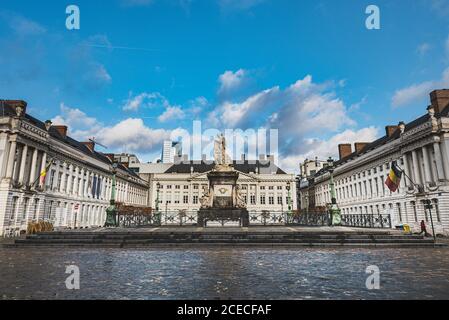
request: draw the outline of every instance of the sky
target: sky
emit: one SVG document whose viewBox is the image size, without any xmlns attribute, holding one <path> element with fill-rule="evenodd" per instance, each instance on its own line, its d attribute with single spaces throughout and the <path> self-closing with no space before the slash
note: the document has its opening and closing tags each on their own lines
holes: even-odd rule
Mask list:
<svg viewBox="0 0 449 320">
<path fill-rule="evenodd" d="M 301 161 L 307 158 L 338 157 L 338 143 L 371 142 L 385 134 L 385 126 L 413 120 L 427 111 L 430 91 L 449 87 L 449 0 L 380 1 L 348 0 L 335 1 L 297 0 L 171 0 L 49 1 L 2 0 L 0 7 L 0 99 L 22 99 L 28 102 L 28 112 L 41 120 L 51 119 L 54 124 L 68 124 L 69 135 L 82 141 L 93 137 L 108 148 L 99 151 L 137 153 L 143 162 L 154 161 L 160 157 L 163 140 L 169 139 L 172 133 L 184 130 L 191 132 L 193 120 L 201 121 L 203 128 L 255 130 L 260 128 L 277 129 L 279 133 L 279 163 L 284 170 L 297 172 Z M 376 4 L 380 10 L 380 30 L 368 30 L 365 25 L 367 5 Z M 66 29 L 66 7 L 73 4 L 80 8 L 80 30 Z"/>
</svg>

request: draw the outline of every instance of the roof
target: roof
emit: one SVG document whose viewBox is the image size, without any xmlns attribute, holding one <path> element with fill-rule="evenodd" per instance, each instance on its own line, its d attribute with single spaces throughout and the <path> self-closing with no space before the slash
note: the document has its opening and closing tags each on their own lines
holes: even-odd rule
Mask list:
<svg viewBox="0 0 449 320">
<path fill-rule="evenodd" d="M 69 136 L 63 137 L 60 133 L 55 127 L 51 127 L 48 131 L 49 135 L 53 138 L 72 147 L 73 148 L 88 156 L 106 164 L 112 164 L 111 160 L 104 154 L 100 152 L 96 151 L 91 151 L 87 146 L 80 142 L 74 139 Z M 42 130 L 47 131 L 46 128 L 45 123 L 35 118 L 26 113 L 22 119 L 35 126 Z M 0 116 L 16 116 L 15 112 L 8 104 L 5 100 L 4 103 L 0 104 Z M 135 177 L 140 179 L 140 177 L 134 172 L 123 165 L 119 163 L 118 168 L 126 172 Z"/>
<path fill-rule="evenodd" d="M 233 161 L 232 165 L 234 169 L 240 172 L 248 174 L 257 172 L 261 174 L 288 174 L 270 161 Z M 215 166 L 215 162 L 193 161 L 187 161 L 179 164 L 175 164 L 168 169 L 165 173 L 191 173 L 191 167 L 195 173 L 205 173 L 213 170 Z"/>
</svg>

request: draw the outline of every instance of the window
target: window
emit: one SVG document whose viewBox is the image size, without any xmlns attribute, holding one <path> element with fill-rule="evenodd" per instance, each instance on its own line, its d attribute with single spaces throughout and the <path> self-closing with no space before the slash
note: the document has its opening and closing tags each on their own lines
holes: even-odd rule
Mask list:
<svg viewBox="0 0 449 320">
<path fill-rule="evenodd" d="M 440 214 L 439 205 L 438 199 L 433 199 L 432 202 L 433 200 L 434 209 L 436 213 L 437 221 L 440 222 L 441 222 L 441 218 Z"/>
<path fill-rule="evenodd" d="M 15 218 L 15 216 L 17 208 L 18 200 L 19 198 L 15 196 L 15 197 L 12 198 L 12 204 L 11 211 L 10 220 L 14 220 Z"/>
<path fill-rule="evenodd" d="M 184 190 L 188 190 L 189 189 L 189 185 L 184 185 Z"/>
<path fill-rule="evenodd" d="M 274 186 L 269 186 L 269 190 L 274 190 Z"/>
<path fill-rule="evenodd" d="M 269 196 L 269 203 L 270 205 L 274 205 L 274 196 Z"/>
<path fill-rule="evenodd" d="M 188 204 L 189 202 L 189 196 L 188 195 L 184 195 L 183 198 L 183 202 L 184 204 Z"/>
<path fill-rule="evenodd" d="M 265 190 L 266 189 L 265 186 L 261 186 L 260 189 L 261 190 Z"/>
<path fill-rule="evenodd" d="M 193 187 L 194 190 L 198 190 L 199 189 L 199 185 L 198 184 L 194 184 Z"/>
<path fill-rule="evenodd" d="M 172 189 L 172 185 L 167 185 L 167 189 Z"/>
<path fill-rule="evenodd" d="M 51 170 L 50 179 L 49 187 L 50 185 L 50 187 L 54 185 L 54 181 L 56 172 L 55 170 Z"/>
<path fill-rule="evenodd" d="M 180 185 L 176 185 L 175 188 L 176 190 L 180 190 L 181 188 L 181 186 Z"/>
<path fill-rule="evenodd" d="M 61 186 L 63 173 L 61 171 L 58 175 L 57 190 L 60 190 Z"/>
<path fill-rule="evenodd" d="M 279 196 L 277 197 L 278 205 L 282 205 L 283 203 L 283 197 L 281 196 Z"/>
<path fill-rule="evenodd" d="M 179 193 L 175 193 L 174 199 L 174 203 L 176 204 L 180 204 L 180 195 Z"/>
<path fill-rule="evenodd" d="M 193 198 L 193 204 L 198 204 L 199 196 L 198 195 L 194 195 Z"/>
<path fill-rule="evenodd" d="M 250 199 L 251 205 L 255 205 L 256 203 L 256 197 L 254 194 L 250 196 Z"/>
<path fill-rule="evenodd" d="M 37 219 L 38 209 L 39 203 L 39 199 L 35 199 L 34 202 L 33 216 L 33 220 L 36 220 Z"/>
<path fill-rule="evenodd" d="M 281 186 L 277 186 L 277 190 L 282 190 L 284 188 Z"/>
<path fill-rule="evenodd" d="M 260 200 L 260 204 L 262 205 L 266 205 L 266 196 L 265 195 L 261 195 Z"/>
<path fill-rule="evenodd" d="M 22 219 L 24 220 L 26 219 L 29 207 L 29 200 L 31 199 L 27 198 L 24 198 L 24 204 L 23 208 Z"/>
</svg>

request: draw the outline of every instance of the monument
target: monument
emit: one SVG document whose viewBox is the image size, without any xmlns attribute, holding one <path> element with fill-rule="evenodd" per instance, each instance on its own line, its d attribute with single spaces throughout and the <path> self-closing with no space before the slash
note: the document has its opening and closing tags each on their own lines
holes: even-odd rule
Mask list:
<svg viewBox="0 0 449 320">
<path fill-rule="evenodd" d="M 235 171 L 226 152 L 226 138 L 221 134 L 215 142 L 215 165 L 212 171 L 208 173 L 209 186 L 209 190 L 206 190 L 201 200 L 201 208 L 198 213 L 198 226 L 202 227 L 206 227 L 208 221 L 219 221 L 223 223 L 229 221 L 238 221 L 242 227 L 249 227 L 249 213 L 237 182 L 239 176 L 239 172 Z"/>
</svg>

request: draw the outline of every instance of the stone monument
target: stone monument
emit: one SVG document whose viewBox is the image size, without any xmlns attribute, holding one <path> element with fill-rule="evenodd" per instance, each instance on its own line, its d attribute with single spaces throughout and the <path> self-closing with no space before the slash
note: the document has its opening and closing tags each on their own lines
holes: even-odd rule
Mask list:
<svg viewBox="0 0 449 320">
<path fill-rule="evenodd" d="M 213 170 L 208 173 L 209 186 L 209 190 L 206 191 L 201 199 L 201 208 L 198 213 L 198 226 L 202 227 L 206 227 L 208 221 L 219 221 L 223 223 L 227 221 L 238 221 L 242 227 L 249 227 L 249 214 L 244 200 L 237 182 L 239 174 L 232 166 L 226 152 L 226 138 L 221 134 L 215 142 L 215 166 Z"/>
</svg>

